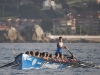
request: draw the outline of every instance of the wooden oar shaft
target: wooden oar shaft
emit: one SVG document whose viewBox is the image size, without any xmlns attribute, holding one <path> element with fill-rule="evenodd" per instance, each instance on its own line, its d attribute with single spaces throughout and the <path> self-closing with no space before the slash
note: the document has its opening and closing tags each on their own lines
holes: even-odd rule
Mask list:
<svg viewBox="0 0 100 75">
<path fill-rule="evenodd" d="M 2 66 L 0 66 L 0 68 L 7 67 L 13 65 L 15 61 L 11 62 Z"/>
<path fill-rule="evenodd" d="M 74 54 L 69 50 L 67 51 L 69 51 L 72 56 Z"/>
<path fill-rule="evenodd" d="M 67 49 L 72 56 L 73 56 L 73 53 L 68 49 Z M 75 55 L 74 58 L 76 59 Z"/>
</svg>

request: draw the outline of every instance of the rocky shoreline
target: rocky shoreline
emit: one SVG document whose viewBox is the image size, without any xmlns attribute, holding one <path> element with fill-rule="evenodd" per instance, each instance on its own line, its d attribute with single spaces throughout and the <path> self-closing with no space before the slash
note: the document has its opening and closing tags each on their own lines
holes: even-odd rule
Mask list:
<svg viewBox="0 0 100 75">
<path fill-rule="evenodd" d="M 46 34 L 43 30 L 39 25 L 34 25 L 33 27 L 29 27 L 25 28 L 20 31 L 19 31 L 15 28 L 14 27 L 10 27 L 5 30 L 1 30 L 0 33 L 0 43 L 35 43 L 33 42 L 38 43 L 40 43 L 38 42 L 43 43 L 56 43 L 58 40 L 58 38 L 54 39 L 52 39 L 46 35 Z M 100 38 L 84 38 L 86 39 L 80 38 L 63 38 L 63 41 L 66 43 L 100 43 Z"/>
</svg>

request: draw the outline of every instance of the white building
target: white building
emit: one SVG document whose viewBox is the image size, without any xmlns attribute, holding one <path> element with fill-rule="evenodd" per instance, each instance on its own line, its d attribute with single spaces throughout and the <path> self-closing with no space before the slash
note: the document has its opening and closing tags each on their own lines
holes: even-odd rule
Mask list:
<svg viewBox="0 0 100 75">
<path fill-rule="evenodd" d="M 45 0 L 47 1 L 43 1 L 43 10 L 49 10 L 51 6 L 51 0 Z"/>
<path fill-rule="evenodd" d="M 53 1 L 51 1 L 51 5 L 54 10 L 56 9 L 56 3 Z"/>
<path fill-rule="evenodd" d="M 45 0 L 47 1 L 43 1 L 43 10 L 48 10 L 52 7 L 54 10 L 58 9 L 62 9 L 62 5 L 60 4 L 56 4 L 55 1 L 49 0 Z"/>
</svg>

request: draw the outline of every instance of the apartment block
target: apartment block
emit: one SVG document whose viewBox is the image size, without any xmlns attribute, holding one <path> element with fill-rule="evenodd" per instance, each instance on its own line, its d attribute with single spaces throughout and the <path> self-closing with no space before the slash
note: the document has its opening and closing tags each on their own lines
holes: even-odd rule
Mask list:
<svg viewBox="0 0 100 75">
<path fill-rule="evenodd" d="M 88 19 L 76 19 L 76 25 L 80 25 L 81 27 L 85 27 L 88 31 L 90 33 L 94 33 L 98 32 L 100 35 L 100 19 L 96 19 L 90 18 L 92 19 L 88 18 L 90 19 L 86 18 Z"/>
<path fill-rule="evenodd" d="M 70 20 L 65 18 L 61 18 L 59 19 L 53 19 L 53 33 L 56 34 L 56 31 L 70 31 L 71 33 L 69 34 L 75 34 L 76 32 L 75 20 L 76 21 L 75 19 L 70 19 Z"/>
</svg>

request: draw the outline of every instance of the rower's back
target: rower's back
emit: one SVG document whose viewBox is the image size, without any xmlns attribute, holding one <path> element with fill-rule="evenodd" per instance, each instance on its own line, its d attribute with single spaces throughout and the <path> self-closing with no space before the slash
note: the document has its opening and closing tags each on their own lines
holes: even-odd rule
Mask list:
<svg viewBox="0 0 100 75">
<path fill-rule="evenodd" d="M 34 56 L 34 52 L 32 51 L 30 51 L 30 53 L 33 57 Z"/>
<path fill-rule="evenodd" d="M 26 51 L 25 54 L 30 55 L 30 52 L 28 51 Z"/>
<path fill-rule="evenodd" d="M 41 54 L 38 50 L 36 53 L 35 51 L 35 56 L 38 57 L 40 57 L 40 53 Z"/>
</svg>

